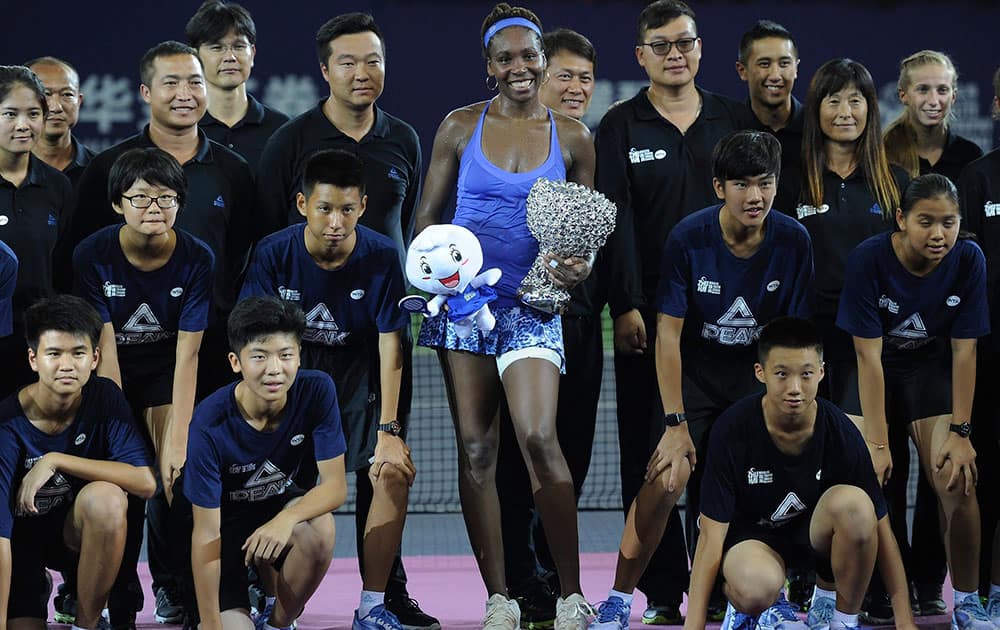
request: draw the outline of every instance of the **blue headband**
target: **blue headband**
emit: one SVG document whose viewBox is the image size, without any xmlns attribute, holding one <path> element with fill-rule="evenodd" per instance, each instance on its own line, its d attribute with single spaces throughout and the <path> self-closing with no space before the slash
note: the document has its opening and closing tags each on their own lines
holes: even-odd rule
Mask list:
<svg viewBox="0 0 1000 630">
<path fill-rule="evenodd" d="M 519 17 L 513 17 L 500 20 L 492 25 L 486 32 L 484 36 L 484 47 L 488 48 L 491 38 L 499 31 L 505 28 L 513 26 L 521 26 L 534 31 L 540 38 L 542 35 L 541 31 L 537 25 L 527 19 Z"/>
</svg>

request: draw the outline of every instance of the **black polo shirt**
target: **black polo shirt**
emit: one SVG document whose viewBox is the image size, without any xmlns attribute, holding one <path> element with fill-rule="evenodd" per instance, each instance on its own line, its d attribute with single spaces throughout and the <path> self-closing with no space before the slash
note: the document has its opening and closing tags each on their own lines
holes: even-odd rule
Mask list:
<svg viewBox="0 0 1000 630">
<path fill-rule="evenodd" d="M 199 129 L 199 149 L 195 157 L 183 165 L 188 187 L 185 205 L 178 213 L 175 225 L 205 242 L 215 254 L 215 279 L 214 302 L 216 315 L 228 313 L 238 292 L 237 279 L 245 264 L 250 245 L 253 226 L 259 222 L 253 198 L 254 184 L 250 169 L 245 160 L 234 152 L 208 139 L 204 132 Z M 72 223 L 71 233 L 73 246 L 102 227 L 122 222 L 122 218 L 114 210 L 108 199 L 108 179 L 112 165 L 121 154 L 130 149 L 156 146 L 150 138 L 148 125 L 141 133 L 120 143 L 97 155 L 86 169 L 78 187 L 78 200 Z"/>
<path fill-rule="evenodd" d="M 58 257 L 57 248 L 65 247 L 64 234 L 72 202 L 72 187 L 65 175 L 31 154 L 27 176 L 18 188 L 0 176 L 0 238 L 17 255 L 19 262 L 16 288 L 13 297 L 13 306 L 15 327 L 20 324 L 25 309 L 39 299 L 53 294 L 55 285 L 53 260 Z"/>
<path fill-rule="evenodd" d="M 404 231 L 409 232 L 414 209 L 420 193 L 422 160 L 418 136 L 411 126 L 375 107 L 375 120 L 369 132 L 358 142 L 343 133 L 328 120 L 323 111 L 324 99 L 314 108 L 302 114 L 280 128 L 267 143 L 259 165 L 258 202 L 266 222 L 264 235 L 305 219 L 296 210 L 295 197 L 301 189 L 304 167 L 308 157 L 315 152 L 324 149 L 342 149 L 352 152 L 364 161 L 367 206 L 360 223 L 393 239 L 402 259 L 405 255 Z"/>
<path fill-rule="evenodd" d="M 973 161 L 962 170 L 958 183 L 961 194 L 963 229 L 975 233 L 987 259 L 988 294 L 992 309 L 996 303 L 995 293 L 1000 275 L 1000 149 L 996 149 Z M 994 328 L 994 338 L 998 336 Z"/>
<path fill-rule="evenodd" d="M 199 125 L 209 138 L 242 156 L 248 162 L 254 174 L 267 141 L 275 131 L 290 118 L 285 114 L 261 104 L 252 95 L 247 94 L 248 108 L 244 118 L 231 127 L 215 119 L 207 110 Z"/>
<path fill-rule="evenodd" d="M 75 138 L 71 136 L 71 143 L 73 147 L 73 160 L 61 172 L 68 177 L 75 191 L 85 169 L 97 154 Z"/>
<path fill-rule="evenodd" d="M 832 323 L 836 317 L 840 296 L 843 286 L 847 259 L 852 250 L 865 239 L 893 228 L 894 221 L 886 218 L 870 189 L 868 181 L 862 169 L 858 168 L 845 179 L 827 169 L 823 177 L 823 203 L 819 209 L 801 205 L 797 207 L 795 215 L 810 233 L 814 255 L 816 303 L 816 316 L 819 321 Z M 900 192 L 905 189 L 909 179 L 904 169 L 892 165 L 892 173 Z"/>
<path fill-rule="evenodd" d="M 937 163 L 932 166 L 925 158 L 919 158 L 920 175 L 934 173 L 944 175 L 958 186 L 962 171 L 969 163 L 983 156 L 983 151 L 977 144 L 963 137 L 953 133 L 949 129 L 943 151 Z"/>
<path fill-rule="evenodd" d="M 712 183 L 712 152 L 717 142 L 729 132 L 744 129 L 756 129 L 759 125 L 752 113 L 744 104 L 701 89 L 702 109 L 693 125 L 684 133 L 658 113 L 647 97 L 648 88 L 644 88 L 634 97 L 610 109 L 601 121 L 596 137 L 596 188 L 616 203 L 618 210 L 617 227 L 606 248 L 610 269 L 609 302 L 613 318 L 636 307 L 653 304 L 660 270 L 660 256 L 669 231 L 685 216 L 717 202 Z"/>
<path fill-rule="evenodd" d="M 791 214 L 797 204 L 801 183 L 802 164 L 801 150 L 803 130 L 803 121 L 804 107 L 793 95 L 791 116 L 788 122 L 782 129 L 775 131 L 758 120 L 758 129 L 772 133 L 778 139 L 782 149 L 781 170 L 776 194 L 772 207 L 786 214 Z"/>
</svg>

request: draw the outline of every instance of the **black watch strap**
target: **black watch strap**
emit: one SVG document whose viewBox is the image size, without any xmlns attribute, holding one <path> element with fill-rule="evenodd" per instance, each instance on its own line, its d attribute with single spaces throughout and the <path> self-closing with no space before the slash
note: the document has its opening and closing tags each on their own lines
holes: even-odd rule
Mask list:
<svg viewBox="0 0 1000 630">
<path fill-rule="evenodd" d="M 664 424 L 668 427 L 675 427 L 686 421 L 686 416 L 684 412 L 674 412 L 670 413 L 664 413 Z"/>
<path fill-rule="evenodd" d="M 399 436 L 401 432 L 402 428 L 400 424 L 397 420 L 393 420 L 388 423 L 378 425 L 378 431 L 389 433 L 395 436 Z"/>
<path fill-rule="evenodd" d="M 968 422 L 964 422 L 962 423 L 953 423 L 949 425 L 949 430 L 959 435 L 960 437 L 967 438 L 970 436 L 972 428 L 971 424 Z"/>
</svg>

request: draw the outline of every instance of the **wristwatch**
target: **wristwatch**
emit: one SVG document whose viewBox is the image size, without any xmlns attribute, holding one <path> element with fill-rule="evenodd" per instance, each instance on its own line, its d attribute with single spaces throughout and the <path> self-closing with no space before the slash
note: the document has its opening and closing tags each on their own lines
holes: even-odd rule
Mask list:
<svg viewBox="0 0 1000 630">
<path fill-rule="evenodd" d="M 969 422 L 962 422 L 964 423 L 954 424 L 954 423 L 949 425 L 949 430 L 959 435 L 960 437 L 967 438 L 971 435 L 972 427 Z"/>
<path fill-rule="evenodd" d="M 664 424 L 668 427 L 677 427 L 682 423 L 686 421 L 686 416 L 684 412 L 673 412 L 671 413 L 665 413 L 663 419 L 664 417 Z"/>
<path fill-rule="evenodd" d="M 378 431 L 385 432 L 390 434 L 394 436 L 398 436 L 401 432 L 402 428 L 400 424 L 397 420 L 393 420 L 387 423 L 378 425 Z"/>
</svg>

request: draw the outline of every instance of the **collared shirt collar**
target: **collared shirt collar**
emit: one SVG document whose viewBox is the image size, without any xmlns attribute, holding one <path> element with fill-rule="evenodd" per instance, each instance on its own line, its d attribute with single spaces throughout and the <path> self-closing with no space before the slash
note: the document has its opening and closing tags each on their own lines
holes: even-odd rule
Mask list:
<svg viewBox="0 0 1000 630">
<path fill-rule="evenodd" d="M 311 110 L 310 115 L 310 122 L 318 129 L 325 129 L 326 133 L 323 137 L 331 139 L 336 139 L 347 136 L 343 132 L 332 123 L 326 116 L 323 108 L 329 97 L 320 100 L 316 107 Z M 377 105 L 373 105 L 374 113 L 374 121 L 372 126 L 366 136 L 373 136 L 381 138 L 387 137 L 389 133 L 389 123 L 387 117 Z"/>
<path fill-rule="evenodd" d="M 791 95 L 791 114 L 787 123 L 783 128 L 776 133 L 787 131 L 797 133 L 801 133 L 803 129 L 804 113 L 804 108 L 800 101 L 795 97 Z M 745 103 L 747 108 L 753 112 L 751 100 L 748 98 Z M 758 123 L 763 124 L 758 118 Z M 754 116 L 756 119 L 756 112 Z"/>
<path fill-rule="evenodd" d="M 259 125 L 263 122 L 265 115 L 265 109 L 261 103 L 248 93 L 247 95 L 248 107 L 244 117 L 233 126 L 233 129 L 238 128 L 244 125 Z M 207 109 L 198 125 L 225 125 L 213 116 Z"/>
<path fill-rule="evenodd" d="M 213 157 L 209 139 L 203 130 L 198 128 L 199 147 L 197 152 L 191 161 L 199 163 L 213 163 Z M 143 129 L 140 135 L 142 139 L 142 146 L 147 147 L 155 147 L 157 146 L 152 140 L 149 133 L 150 126 L 148 123 Z"/>
<path fill-rule="evenodd" d="M 701 99 L 701 111 L 697 117 L 696 122 L 699 120 L 709 120 L 726 117 L 728 113 L 721 103 L 710 94 L 696 86 L 696 89 Z M 637 109 L 636 116 L 641 120 L 662 120 L 663 118 L 652 103 L 648 96 L 649 86 L 641 88 L 637 102 Z"/>
<path fill-rule="evenodd" d="M 87 147 L 78 141 L 75 137 L 71 135 L 71 143 L 73 150 L 73 157 L 71 162 L 64 171 L 70 170 L 74 168 L 85 168 L 93 157 L 94 155 Z"/>
<path fill-rule="evenodd" d="M 23 188 L 30 185 L 35 186 L 44 186 L 46 181 L 44 169 L 40 165 L 45 163 L 34 155 L 29 153 L 29 162 L 26 176 L 19 188 Z M 13 187 L 13 183 L 1 177 L 0 179 L 7 187 Z"/>
</svg>

